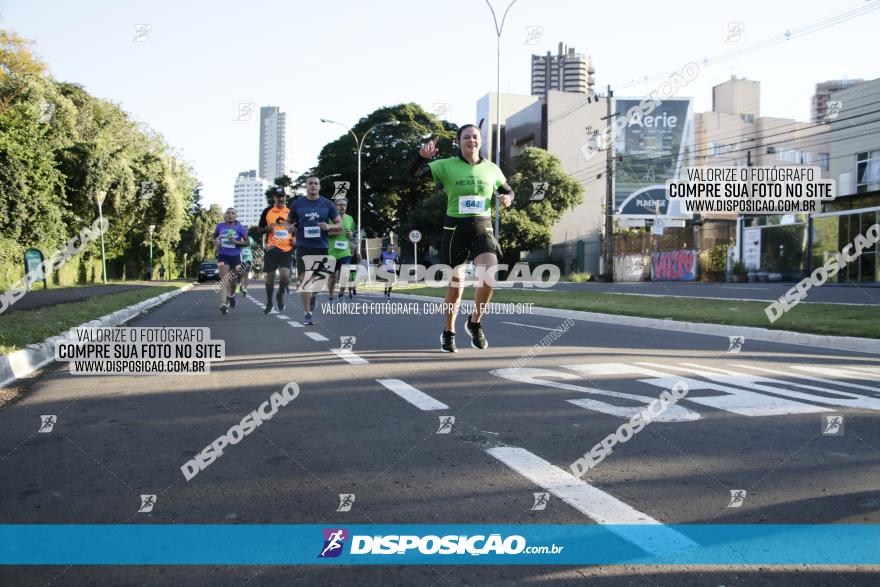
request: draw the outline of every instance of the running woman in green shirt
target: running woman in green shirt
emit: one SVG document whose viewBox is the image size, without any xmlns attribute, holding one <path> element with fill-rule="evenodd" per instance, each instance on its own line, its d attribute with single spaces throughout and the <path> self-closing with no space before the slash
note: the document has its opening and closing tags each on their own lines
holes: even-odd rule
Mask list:
<svg viewBox="0 0 880 587">
<path fill-rule="evenodd" d="M 248 244 L 240 248 L 241 263 L 239 266 L 239 278 L 240 288 L 242 296 L 247 296 L 247 289 L 249 282 L 249 274 L 252 268 L 253 262 L 253 249 L 257 246 L 255 241 L 252 237 L 248 236 Z"/>
<path fill-rule="evenodd" d="M 335 271 L 328 279 L 329 299 L 332 304 L 334 300 L 334 292 L 338 275 L 342 275 L 340 271 L 348 271 L 348 267 L 351 263 L 352 250 L 351 243 L 355 229 L 355 222 L 352 216 L 346 214 L 348 200 L 344 198 L 336 198 L 335 203 L 338 212 L 342 219 L 342 227 L 328 231 L 329 254 L 336 258 Z M 343 297 L 342 287 L 338 299 L 341 303 Z"/>
<path fill-rule="evenodd" d="M 496 191 L 500 194 L 499 203 L 506 208 L 512 204 L 514 193 L 500 169 L 480 155 L 481 135 L 478 127 L 470 124 L 459 128 L 457 135 L 460 152 L 458 156 L 431 161 L 438 153 L 436 137 L 421 147 L 418 158 L 411 169 L 417 177 L 430 172 L 434 180 L 442 184 L 448 196 L 441 250 L 442 260 L 453 268 L 453 276 L 445 297 L 445 327 L 441 337 L 441 351 L 456 352 L 455 337 L 455 319 L 463 292 L 460 283 L 463 279 L 466 261 L 471 258 L 475 267 L 487 268 L 496 265 L 502 253 L 492 226 L 492 197 Z M 475 310 L 468 318 L 465 327 L 474 348 L 484 349 L 489 346 L 482 328 L 482 319 L 492 295 L 492 286 L 482 278 L 475 292 Z"/>
</svg>

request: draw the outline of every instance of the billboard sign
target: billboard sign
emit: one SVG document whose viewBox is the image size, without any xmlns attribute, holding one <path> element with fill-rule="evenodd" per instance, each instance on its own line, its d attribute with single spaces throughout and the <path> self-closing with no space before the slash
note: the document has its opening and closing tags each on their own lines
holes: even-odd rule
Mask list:
<svg viewBox="0 0 880 587">
<path fill-rule="evenodd" d="M 671 217 L 684 218 L 691 216 L 681 212 L 676 201 L 669 206 L 665 194 L 665 180 L 679 177 L 680 170 L 688 165 L 693 151 L 693 121 L 691 98 L 673 98 L 665 100 L 649 115 L 641 115 L 638 107 L 640 98 L 615 98 L 614 111 L 623 117 L 635 106 L 635 114 L 628 121 L 622 132 L 615 137 L 614 150 L 618 159 L 615 164 L 614 185 L 614 206 L 617 217 L 652 217 L 658 214 Z"/>
</svg>

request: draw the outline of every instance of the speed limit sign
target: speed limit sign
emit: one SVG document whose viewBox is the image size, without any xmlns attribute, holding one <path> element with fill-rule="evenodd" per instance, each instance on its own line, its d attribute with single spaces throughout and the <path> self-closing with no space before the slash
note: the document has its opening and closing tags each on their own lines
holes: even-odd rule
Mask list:
<svg viewBox="0 0 880 587">
<path fill-rule="evenodd" d="M 409 234 L 409 238 L 410 242 L 414 243 L 418 243 L 421 241 L 422 237 L 422 233 L 417 229 L 412 229 Z"/>
</svg>

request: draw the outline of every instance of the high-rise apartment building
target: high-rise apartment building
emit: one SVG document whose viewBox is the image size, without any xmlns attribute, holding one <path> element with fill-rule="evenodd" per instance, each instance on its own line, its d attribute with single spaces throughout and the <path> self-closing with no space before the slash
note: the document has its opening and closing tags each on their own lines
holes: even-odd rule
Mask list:
<svg viewBox="0 0 880 587">
<path fill-rule="evenodd" d="M 266 191 L 270 185 L 268 181 L 258 176 L 256 170 L 241 171 L 236 178 L 234 190 L 234 206 L 237 212 L 239 222 L 246 226 L 253 226 L 258 223 L 261 212 L 267 205 Z"/>
<path fill-rule="evenodd" d="M 594 95 L 594 76 L 595 71 L 592 65 L 591 57 L 576 53 L 575 49 L 559 43 L 557 55 L 553 55 L 548 51 L 546 55 L 532 55 L 531 74 L 531 94 L 535 96 L 541 96 L 552 90 L 590 95 Z"/>
<path fill-rule="evenodd" d="M 286 113 L 281 112 L 277 106 L 265 106 L 260 108 L 260 125 L 258 171 L 258 176 L 271 181 L 287 172 L 288 166 Z"/>
<path fill-rule="evenodd" d="M 832 80 L 816 84 L 815 92 L 811 99 L 811 117 L 814 122 L 819 122 L 833 120 L 836 108 L 832 109 L 829 113 L 828 104 L 831 99 L 831 93 L 853 87 L 864 83 L 864 79 L 855 79 L 853 80 Z"/>
</svg>

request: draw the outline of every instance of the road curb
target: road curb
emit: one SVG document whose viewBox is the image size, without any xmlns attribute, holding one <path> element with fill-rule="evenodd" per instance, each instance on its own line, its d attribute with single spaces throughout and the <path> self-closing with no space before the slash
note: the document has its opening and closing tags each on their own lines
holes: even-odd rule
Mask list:
<svg viewBox="0 0 880 587">
<path fill-rule="evenodd" d="M 664 319 L 638 317 L 539 307 L 534 306 L 534 315 L 547 316 L 602 323 L 725 337 L 732 336 L 743 336 L 748 340 L 758 340 L 786 344 L 799 345 L 880 355 L 880 340 L 866 338 L 820 335 L 754 327 L 688 322 Z M 444 298 L 399 293 L 395 293 L 395 296 L 435 302 Z"/>
<path fill-rule="evenodd" d="M 4 387 L 44 367 L 54 361 L 54 347 L 56 342 L 69 339 L 69 329 L 66 333 L 47 338 L 43 342 L 30 345 L 26 348 L 0 357 L 0 387 Z M 195 284 L 190 284 L 175 291 L 165 293 L 130 306 L 75 327 L 109 327 L 124 323 L 134 318 L 142 312 L 164 302 L 193 288 Z"/>
</svg>

